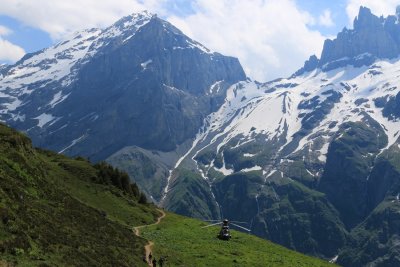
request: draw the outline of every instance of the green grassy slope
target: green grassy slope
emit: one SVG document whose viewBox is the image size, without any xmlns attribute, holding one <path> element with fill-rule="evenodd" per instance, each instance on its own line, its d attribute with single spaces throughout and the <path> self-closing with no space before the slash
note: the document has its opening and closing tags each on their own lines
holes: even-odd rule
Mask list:
<svg viewBox="0 0 400 267">
<path fill-rule="evenodd" d="M 280 266 L 294 266 L 298 267 L 305 266 L 309 267 L 318 266 L 335 266 L 321 260 L 309 257 L 285 248 L 254 236 L 236 231 L 232 231 L 232 239 L 229 241 L 222 241 L 216 238 L 219 227 L 200 228 L 206 223 L 200 221 L 169 213 L 159 224 L 141 229 L 142 236 L 155 242 L 153 253 L 157 259 L 161 256 L 167 256 L 167 266 Z"/>
<path fill-rule="evenodd" d="M 111 180 L 119 177 L 117 172 L 112 172 L 109 181 L 107 175 L 100 175 L 99 170 L 84 160 L 75 160 L 50 152 L 33 149 L 28 138 L 0 124 L 0 265 L 21 266 L 142 266 L 141 258 L 146 240 L 133 235 L 131 226 L 153 223 L 159 214 L 152 205 L 143 205 L 138 203 L 138 197 L 133 194 L 129 194 L 112 185 Z"/>
</svg>

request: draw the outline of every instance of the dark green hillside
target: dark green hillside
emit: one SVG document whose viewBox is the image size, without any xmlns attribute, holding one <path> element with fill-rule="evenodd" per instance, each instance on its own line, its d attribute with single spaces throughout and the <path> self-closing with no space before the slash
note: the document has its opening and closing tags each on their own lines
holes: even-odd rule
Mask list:
<svg viewBox="0 0 400 267">
<path fill-rule="evenodd" d="M 400 207 L 399 202 L 396 197 L 389 197 L 388 199 L 380 204 L 363 223 L 356 227 L 351 233 L 351 238 L 349 244 L 340 252 L 339 261 L 343 266 L 352 266 L 356 267 L 367 266 L 400 266 L 400 260 L 399 256 L 400 249 L 399 245 L 400 239 Z"/>
<path fill-rule="evenodd" d="M 369 200 L 370 206 L 373 210 L 365 220 L 351 231 L 351 238 L 349 244 L 342 249 L 339 259 L 340 263 L 346 266 L 363 266 L 367 265 L 374 266 L 400 266 L 400 245 L 400 203 L 399 199 L 400 195 L 400 148 L 396 144 L 380 155 L 371 173 L 370 180 L 370 196 Z"/>
<path fill-rule="evenodd" d="M 173 211 L 179 214 L 189 214 L 195 218 L 206 218 L 210 219 L 219 217 L 219 210 L 214 201 L 209 185 L 199 174 L 183 169 L 179 169 L 175 171 L 177 176 L 171 186 L 171 192 L 166 200 L 167 205 L 164 207 L 168 210 Z"/>
<path fill-rule="evenodd" d="M 158 214 L 153 206 L 138 204 L 144 201 L 136 185 L 129 185 L 129 178 L 124 174 L 104 164 L 93 166 L 83 159 L 74 160 L 51 152 L 33 149 L 28 138 L 0 124 L 0 253 L 1 257 L 0 265 L 35 266 L 140 266 L 143 247 L 147 241 L 132 234 L 132 226 L 153 223 Z"/>
<path fill-rule="evenodd" d="M 245 218 L 252 218 L 252 229 L 254 234 L 294 250 L 311 255 L 327 258 L 334 258 L 338 249 L 345 244 L 347 233 L 342 223 L 338 218 L 337 212 L 327 200 L 324 194 L 308 188 L 300 183 L 281 176 L 278 172 L 270 177 L 268 183 L 261 187 L 262 179 L 259 171 L 243 173 L 238 173 L 227 176 L 216 184 L 216 198 L 223 208 L 224 216 L 239 221 L 249 221 Z M 255 199 L 255 193 L 259 191 L 258 203 Z M 236 214 L 237 209 L 241 211 L 240 216 Z M 325 232 L 329 228 L 329 233 Z"/>
<path fill-rule="evenodd" d="M 336 138 L 330 145 L 328 151 L 327 160 L 323 176 L 321 178 L 319 187 L 320 191 L 325 193 L 330 201 L 340 214 L 341 219 L 348 229 L 351 229 L 357 225 L 367 216 L 370 211 L 367 204 L 368 194 L 368 175 L 374 164 L 374 159 L 379 151 L 387 145 L 387 138 L 381 126 L 367 120 L 364 122 L 355 123 L 351 122 L 343 124 L 340 129 L 340 137 Z"/>
</svg>

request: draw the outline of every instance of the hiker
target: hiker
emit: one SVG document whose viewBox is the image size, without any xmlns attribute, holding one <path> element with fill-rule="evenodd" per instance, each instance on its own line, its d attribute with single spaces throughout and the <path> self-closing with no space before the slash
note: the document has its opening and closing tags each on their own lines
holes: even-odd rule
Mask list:
<svg viewBox="0 0 400 267">
<path fill-rule="evenodd" d="M 159 260 L 159 266 L 162 267 L 165 259 L 163 258 L 165 257 L 161 257 Z"/>
<path fill-rule="evenodd" d="M 152 253 L 150 252 L 148 256 L 150 264 L 152 261 Z"/>
<path fill-rule="evenodd" d="M 157 266 L 157 261 L 155 257 L 152 262 L 152 266 L 155 267 Z"/>
</svg>

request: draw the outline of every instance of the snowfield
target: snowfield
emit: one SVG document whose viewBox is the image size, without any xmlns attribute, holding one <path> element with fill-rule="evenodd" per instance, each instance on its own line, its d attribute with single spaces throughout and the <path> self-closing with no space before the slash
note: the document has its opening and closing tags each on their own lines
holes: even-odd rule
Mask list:
<svg viewBox="0 0 400 267">
<path fill-rule="evenodd" d="M 206 181 L 212 184 L 209 173 L 212 168 L 226 176 L 236 172 L 225 163 L 224 151 L 229 143 L 232 149 L 237 149 L 255 141 L 256 136 L 264 136 L 265 142 L 282 137 L 286 140 L 274 157 L 278 158 L 303 153 L 317 156 L 313 159 L 307 156 L 308 160 L 313 160 L 321 164 L 325 163 L 329 145 L 334 138 L 339 138 L 335 134 L 343 123 L 363 121 L 368 115 L 381 125 L 388 138 L 388 145 L 382 151 L 395 144 L 399 137 L 400 125 L 399 120 L 390 120 L 382 115 L 383 108 L 376 106 L 375 101 L 383 98 L 387 99 L 395 97 L 400 91 L 397 87 L 400 83 L 400 60 L 381 60 L 371 66 L 358 68 L 350 66 L 325 72 L 320 69 L 300 75 L 263 84 L 250 80 L 233 85 L 228 91 L 225 102 L 218 111 L 211 114 L 205 119 L 204 124 L 194 140 L 191 149 L 177 163 L 171 171 L 170 180 L 174 169 L 180 166 L 185 159 L 194 161 L 198 171 Z M 308 133 L 295 143 L 296 147 L 287 155 L 280 155 L 281 151 L 293 141 L 295 135 L 304 128 L 303 118 L 322 108 L 328 104 L 328 112 Z M 195 158 L 203 152 L 210 149 L 216 153 L 222 155 L 222 167 L 215 166 L 215 159 L 209 165 L 203 166 Z M 241 169 L 240 172 L 262 171 L 265 181 L 276 172 L 270 162 L 264 162 L 263 166 L 255 165 L 251 167 Z M 322 174 L 318 171 L 305 169 L 311 177 L 316 177 Z M 246 151 L 241 155 L 245 158 L 252 158 L 258 155 Z M 292 163 L 290 159 L 280 160 L 277 164 Z M 239 141 L 233 146 L 229 142 L 234 139 Z M 168 192 L 169 182 L 165 192 L 164 199 Z M 285 175 L 280 171 L 281 176 Z"/>
</svg>

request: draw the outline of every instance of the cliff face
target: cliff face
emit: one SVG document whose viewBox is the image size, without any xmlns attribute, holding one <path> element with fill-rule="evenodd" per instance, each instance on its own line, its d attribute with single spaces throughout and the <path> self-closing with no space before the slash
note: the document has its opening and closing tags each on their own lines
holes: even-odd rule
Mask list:
<svg viewBox="0 0 400 267">
<path fill-rule="evenodd" d="M 168 151 L 174 150 L 177 146 L 194 137 L 201 126 L 204 118 L 222 104 L 229 86 L 246 78 L 238 59 L 213 52 L 185 35 L 171 24 L 151 14 L 145 12 L 125 17 L 104 30 L 94 29 L 85 31 L 55 46 L 24 57 L 20 62 L 4 69 L 2 78 L 0 69 L 0 91 L 4 96 L 0 101 L 0 119 L 12 126 L 28 133 L 35 145 L 70 155 L 82 155 L 95 160 L 103 160 L 126 146 L 138 146 L 149 150 Z"/>
</svg>

